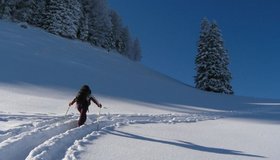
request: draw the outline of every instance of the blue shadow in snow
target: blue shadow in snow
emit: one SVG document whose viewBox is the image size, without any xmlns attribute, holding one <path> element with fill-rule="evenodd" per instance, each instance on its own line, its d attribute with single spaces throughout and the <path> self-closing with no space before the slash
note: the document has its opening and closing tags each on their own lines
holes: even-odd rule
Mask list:
<svg viewBox="0 0 280 160">
<path fill-rule="evenodd" d="M 129 133 L 121 131 L 109 131 L 107 130 L 106 132 L 113 135 L 128 138 L 134 139 L 147 141 L 152 142 L 160 143 L 164 144 L 171 145 L 184 148 L 198 151 L 211 153 L 218 154 L 231 155 L 242 156 L 260 158 L 268 158 L 260 155 L 248 154 L 241 151 L 232 150 L 228 149 L 219 148 L 209 147 L 203 146 L 188 142 L 184 141 L 178 141 L 176 142 L 172 141 L 160 140 L 142 136 Z"/>
</svg>

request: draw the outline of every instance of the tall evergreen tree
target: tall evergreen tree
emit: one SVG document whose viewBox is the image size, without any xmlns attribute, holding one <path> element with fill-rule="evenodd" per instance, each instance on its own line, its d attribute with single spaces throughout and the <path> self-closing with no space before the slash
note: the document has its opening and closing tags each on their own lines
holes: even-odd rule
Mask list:
<svg viewBox="0 0 280 160">
<path fill-rule="evenodd" d="M 32 5 L 32 9 L 33 11 L 32 15 L 27 22 L 31 24 L 32 25 L 39 27 L 43 27 L 44 23 L 45 10 L 46 8 L 45 9 L 46 4 L 46 0 L 35 0 L 35 3 Z"/>
<path fill-rule="evenodd" d="M 138 38 L 136 38 L 133 42 L 132 46 L 131 47 L 129 58 L 134 61 L 141 61 L 142 55 L 141 56 L 141 51 L 140 42 Z"/>
<path fill-rule="evenodd" d="M 90 1 L 88 0 L 81 0 L 79 1 L 81 5 L 81 17 L 79 21 L 77 34 L 77 38 L 84 41 L 88 41 L 89 37 L 89 19 L 90 7 L 91 9 L 90 5 Z"/>
<path fill-rule="evenodd" d="M 195 60 L 197 76 L 196 74 L 195 78 L 195 82 L 196 88 L 198 88 L 204 90 L 205 90 L 205 85 L 206 85 L 208 80 L 207 75 L 207 66 L 209 66 L 205 63 L 207 63 L 208 55 L 207 57 L 208 51 L 207 37 L 209 33 L 209 27 L 210 25 L 208 19 L 204 18 L 201 23 L 201 28 L 198 45 L 198 53 Z"/>
<path fill-rule="evenodd" d="M 112 10 L 110 14 L 111 19 L 112 23 L 112 43 L 111 43 L 112 45 L 112 49 L 116 49 L 117 51 L 120 47 L 121 49 L 121 37 L 123 25 L 122 26 L 122 21 L 120 17 L 117 13 L 118 12 L 116 12 Z"/>
<path fill-rule="evenodd" d="M 0 18 L 3 19 L 13 19 L 13 15 L 15 10 L 15 5 L 16 7 L 17 0 L 3 0 L 1 1 L 0 12 Z"/>
<path fill-rule="evenodd" d="M 15 6 L 15 10 L 13 14 L 13 17 L 11 18 L 18 20 L 22 22 L 29 22 L 29 20 L 34 17 L 32 17 L 34 10 L 33 10 L 36 5 L 34 0 L 20 0 L 22 1 L 18 1 Z"/>
<path fill-rule="evenodd" d="M 66 9 L 66 4 L 64 0 L 59 1 L 55 0 L 47 0 L 46 2 L 45 13 L 43 19 L 44 24 L 43 25 L 42 27 L 52 33 L 58 35 L 62 35 L 64 27 L 63 24 L 63 18 L 65 18 L 64 13 L 67 12 Z"/>
<path fill-rule="evenodd" d="M 91 6 L 89 20 L 89 41 L 93 44 L 99 47 L 105 48 L 106 49 L 110 49 L 111 45 L 111 40 L 112 24 L 109 13 L 108 5 L 106 0 L 92 0 L 91 2 Z"/>
<path fill-rule="evenodd" d="M 197 88 L 204 90 L 213 92 L 229 94 L 233 94 L 232 88 L 230 82 L 232 78 L 228 68 L 229 60 L 227 51 L 224 47 L 223 38 L 222 40 L 222 35 L 216 23 L 215 22 L 210 24 L 207 19 L 203 19 L 201 24 L 201 28 L 200 37 L 198 45 L 198 53 L 195 60 L 196 64 L 196 68 L 197 74 L 195 78 L 196 89 Z"/>
<path fill-rule="evenodd" d="M 123 27 L 121 30 L 120 41 L 118 45 L 119 45 L 117 49 L 118 52 L 123 55 L 127 57 L 128 57 L 130 49 L 132 44 L 130 33 L 128 27 Z"/>
<path fill-rule="evenodd" d="M 81 14 L 80 5 L 80 3 L 76 0 L 63 0 L 59 1 L 55 0 L 47 0 L 44 19 L 44 24 L 45 25 L 41 26 L 50 32 L 59 35 L 70 38 L 76 38 L 77 36 L 79 22 Z"/>
<path fill-rule="evenodd" d="M 77 38 L 77 33 L 79 28 L 79 24 L 82 14 L 82 8 L 80 2 L 77 1 L 79 0 L 66 0 L 65 11 L 66 9 L 66 14 L 63 15 L 65 16 L 64 19 L 63 23 L 64 27 L 64 31 L 62 34 L 63 36 L 71 38 Z"/>
</svg>

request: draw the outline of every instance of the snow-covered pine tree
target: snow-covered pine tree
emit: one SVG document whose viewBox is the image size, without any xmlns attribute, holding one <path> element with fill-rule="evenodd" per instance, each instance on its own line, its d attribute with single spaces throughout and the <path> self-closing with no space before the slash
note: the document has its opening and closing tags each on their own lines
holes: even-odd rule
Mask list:
<svg viewBox="0 0 280 160">
<path fill-rule="evenodd" d="M 77 34 L 77 38 L 83 41 L 88 41 L 89 31 L 89 16 L 91 5 L 90 6 L 90 1 L 88 0 L 79 0 L 79 1 L 81 5 L 81 17 L 79 21 Z"/>
<path fill-rule="evenodd" d="M 137 58 L 137 53 L 140 57 L 141 52 L 140 54 L 141 50 L 140 49 L 140 43 L 138 39 L 136 38 L 135 40 L 131 40 L 128 52 L 127 57 L 133 61 L 138 61 L 136 60 Z"/>
<path fill-rule="evenodd" d="M 221 32 L 216 22 L 213 22 L 210 27 L 209 32 L 210 38 L 209 36 L 210 47 L 212 46 L 212 50 L 209 51 L 217 54 L 217 67 L 216 71 L 218 71 L 215 76 L 219 82 L 216 86 L 216 90 L 220 93 L 231 94 L 233 94 L 232 86 L 231 86 L 230 82 L 232 78 L 231 74 L 228 68 L 229 63 L 229 59 L 228 52 L 225 48 L 224 45 Z"/>
<path fill-rule="evenodd" d="M 141 61 L 142 56 L 141 51 L 141 49 L 140 42 L 138 38 L 137 38 L 133 41 L 132 52 L 133 52 L 132 59 L 134 61 Z"/>
<path fill-rule="evenodd" d="M 39 25 L 39 22 L 42 21 L 43 10 L 45 5 L 45 1 L 47 0 L 1 0 L 0 3 L 0 18 L 6 19 L 10 19 L 16 21 L 26 22 L 31 24 L 37 26 L 41 27 L 43 25 Z"/>
<path fill-rule="evenodd" d="M 17 0 L 1 0 L 0 13 L 0 18 L 3 19 L 12 19 L 15 9 L 16 3 L 19 1 Z"/>
<path fill-rule="evenodd" d="M 64 0 L 59 1 L 57 0 L 46 0 L 45 12 L 44 15 L 43 20 L 43 24 L 42 28 L 43 28 L 52 33 L 58 35 L 62 35 L 62 34 L 64 31 L 63 20 L 66 16 L 64 15 L 66 11 L 66 5 Z"/>
<path fill-rule="evenodd" d="M 4 0 L 1 0 L 0 3 L 0 18 L 3 19 L 8 19 L 10 16 L 10 9 L 7 5 Z"/>
<path fill-rule="evenodd" d="M 203 90 L 220 93 L 233 94 L 232 88 L 230 84 L 231 74 L 228 69 L 229 61 L 227 51 L 224 47 L 223 38 L 222 40 L 222 35 L 216 23 L 210 24 L 206 18 L 202 20 L 201 27 L 200 38 L 198 44 L 198 53 L 195 60 L 196 66 L 197 75 L 195 76 L 195 80 L 196 88 Z"/>
<path fill-rule="evenodd" d="M 4 0 L 0 0 L 0 18 L 1 18 L 3 13 L 5 2 Z"/>
<path fill-rule="evenodd" d="M 121 54 L 127 57 L 128 57 L 131 46 L 131 40 L 130 33 L 128 27 L 124 27 L 121 29 L 120 42 L 119 41 L 118 46 L 117 51 Z"/>
<path fill-rule="evenodd" d="M 27 22 L 32 25 L 39 27 L 42 27 L 44 24 L 45 8 L 46 4 L 46 0 L 35 0 L 35 4 L 32 6 L 33 12 L 32 16 L 31 17 Z"/>
<path fill-rule="evenodd" d="M 123 27 L 121 17 L 113 10 L 111 10 L 110 15 L 112 23 L 112 49 L 116 49 L 118 52 L 118 48 L 120 48 L 121 39 L 122 29 Z"/>
<path fill-rule="evenodd" d="M 104 48 L 110 50 L 111 46 L 111 42 L 112 24 L 107 3 L 107 1 L 105 0 L 92 0 L 90 4 L 91 10 L 90 8 L 89 19 L 89 41 L 96 46 Z"/>
<path fill-rule="evenodd" d="M 64 36 L 62 37 L 75 38 L 77 37 L 78 26 L 81 14 L 80 8 L 80 3 L 76 0 L 59 0 L 61 1 L 55 0 L 47 0 L 46 3 L 45 13 L 44 18 L 44 24 L 42 27 L 50 32 L 54 34 Z"/>
<path fill-rule="evenodd" d="M 82 12 L 81 15 L 81 17 L 78 24 L 77 37 L 79 39 L 83 41 L 88 41 L 89 28 L 88 27 L 88 16 Z"/>
<path fill-rule="evenodd" d="M 201 23 L 201 29 L 198 44 L 197 52 L 198 52 L 195 59 L 196 69 L 197 75 L 196 73 L 195 80 L 195 87 L 202 90 L 206 90 L 206 85 L 208 80 L 207 71 L 208 70 L 207 67 L 208 58 L 207 53 L 208 55 L 208 50 L 207 37 L 209 33 L 209 27 L 210 25 L 208 19 L 204 18 Z"/>
<path fill-rule="evenodd" d="M 82 15 L 82 12 L 81 7 L 82 9 L 80 2 L 77 1 L 79 0 L 65 0 L 65 8 L 66 14 L 63 15 L 65 16 L 63 20 L 64 32 L 61 33 L 62 35 L 63 36 L 71 38 L 77 38 L 77 34 L 80 20 Z"/>
<path fill-rule="evenodd" d="M 34 9 L 36 5 L 34 0 L 21 0 L 17 2 L 15 6 L 15 11 L 13 12 L 13 16 L 12 18 L 22 22 L 29 22 L 31 18 L 34 18 L 32 17 L 34 10 Z"/>
</svg>

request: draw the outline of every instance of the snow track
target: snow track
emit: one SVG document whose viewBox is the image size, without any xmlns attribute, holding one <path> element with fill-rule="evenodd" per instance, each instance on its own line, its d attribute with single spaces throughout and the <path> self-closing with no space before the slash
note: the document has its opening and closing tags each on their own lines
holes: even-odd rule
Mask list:
<svg viewBox="0 0 280 160">
<path fill-rule="evenodd" d="M 24 159 L 23 157 L 26 157 L 33 148 L 39 145 L 48 139 L 62 132 L 64 132 L 72 128 L 76 127 L 76 120 L 74 120 L 72 116 L 67 116 L 69 117 L 61 117 L 57 119 L 49 120 L 44 121 L 32 127 L 26 127 L 26 125 L 25 124 L 22 128 L 20 127 L 18 128 L 19 132 L 23 132 L 13 136 L 11 136 L 7 139 L 1 142 L 0 145 L 0 159 L 6 160 L 10 160 L 17 159 L 17 160 Z M 10 133 L 10 135 L 16 134 L 15 133 L 13 129 Z M 30 128 L 30 130 L 27 129 Z"/>
<path fill-rule="evenodd" d="M 132 124 L 136 124 L 157 123 L 173 123 L 194 122 L 219 118 L 220 117 L 207 115 L 198 115 L 194 114 L 190 115 L 174 115 L 170 114 L 166 115 L 122 115 L 116 114 L 114 115 L 102 115 L 98 120 L 86 125 L 66 131 L 66 132 L 53 137 L 42 144 L 38 146 L 32 150 L 27 158 L 29 160 L 36 160 L 45 159 L 43 160 L 60 159 L 69 160 L 78 159 L 82 147 L 89 143 L 93 140 L 104 134 L 106 134 L 106 130 L 112 130 L 116 127 Z"/>
<path fill-rule="evenodd" d="M 43 127 L 43 126 L 58 122 L 62 120 L 68 119 L 70 118 L 69 116 L 65 117 L 49 116 L 39 115 L 41 116 L 35 115 L 7 115 L 1 114 L 0 116 L 2 117 L 1 119 L 6 122 L 13 121 L 22 121 L 26 123 L 24 123 L 15 127 L 4 131 L 0 131 L 0 142 L 4 141 L 5 140 L 16 135 L 18 135 L 24 132 L 29 131 L 35 128 Z"/>
<path fill-rule="evenodd" d="M 186 123 L 221 118 L 217 115 L 205 114 L 181 114 L 145 115 L 138 114 L 130 115 L 111 114 L 109 115 L 102 115 L 97 119 L 96 115 L 89 115 L 88 117 L 87 124 L 76 128 L 78 116 L 58 117 L 36 117 L 31 118 L 36 122 L 23 124 L 16 128 L 5 131 L 4 135 L 6 135 L 7 139 L 0 142 L 0 160 L 11 160 L 15 159 L 19 160 L 23 159 L 32 160 L 47 160 L 60 159 L 69 160 L 78 159 L 82 149 L 85 145 L 91 142 L 95 139 L 104 134 L 109 130 L 112 130 L 116 127 L 132 124 L 162 123 Z M 15 116 L 15 118 L 25 118 L 22 116 Z"/>
<path fill-rule="evenodd" d="M 174 114 L 152 115 L 116 115 L 106 116 L 100 117 L 99 123 L 98 126 L 99 126 L 98 130 L 94 131 L 86 136 L 79 140 L 76 140 L 73 145 L 69 148 L 68 149 L 63 160 L 73 160 L 80 159 L 79 155 L 83 152 L 85 146 L 91 142 L 104 134 L 107 134 L 109 130 L 110 131 L 114 130 L 115 127 L 119 127 L 124 125 L 135 124 L 139 124 L 160 123 L 188 123 L 201 121 L 208 120 L 214 120 L 222 117 L 218 115 L 214 115 L 209 113 L 207 114 L 184 114 L 178 115 Z"/>
</svg>

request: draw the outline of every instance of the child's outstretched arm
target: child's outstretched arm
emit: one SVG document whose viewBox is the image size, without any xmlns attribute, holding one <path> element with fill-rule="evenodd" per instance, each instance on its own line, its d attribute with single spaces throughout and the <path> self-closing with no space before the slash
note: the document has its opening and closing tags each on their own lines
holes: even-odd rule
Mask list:
<svg viewBox="0 0 280 160">
<path fill-rule="evenodd" d="M 96 98 L 93 96 L 91 96 L 90 99 L 91 100 L 100 108 L 102 108 L 102 104 L 98 102 Z"/>
<path fill-rule="evenodd" d="M 69 106 L 72 106 L 76 101 L 76 96 L 69 104 Z"/>
</svg>

